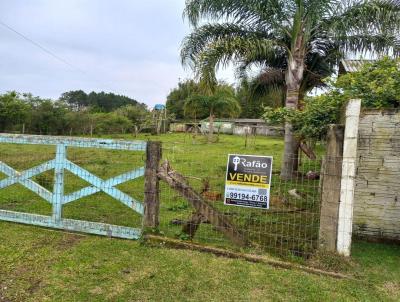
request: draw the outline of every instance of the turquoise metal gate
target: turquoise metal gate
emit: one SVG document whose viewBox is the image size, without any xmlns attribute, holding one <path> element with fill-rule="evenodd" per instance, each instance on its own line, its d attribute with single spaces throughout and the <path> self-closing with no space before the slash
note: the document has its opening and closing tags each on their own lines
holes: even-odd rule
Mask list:
<svg viewBox="0 0 400 302">
<path fill-rule="evenodd" d="M 66 204 L 101 191 L 119 201 L 143 216 L 144 212 L 144 205 L 132 197 L 117 189 L 116 186 L 131 180 L 144 176 L 145 167 L 141 167 L 107 180 L 102 179 L 93 174 L 67 159 L 67 147 L 90 148 L 136 151 L 146 151 L 146 142 L 140 141 L 128 141 L 105 139 L 77 138 L 49 136 L 27 135 L 0 134 L 0 143 L 42 145 L 56 145 L 56 155 L 54 159 L 24 171 L 17 171 L 0 160 L 0 171 L 9 177 L 0 181 L 0 190 L 15 184 L 20 184 L 41 197 L 52 205 L 52 216 L 41 215 L 4 210 L 0 210 L 0 220 L 80 232 L 131 239 L 138 239 L 141 235 L 141 229 L 87 221 L 68 219 L 62 218 L 62 207 Z M 68 170 L 91 185 L 67 195 L 64 194 L 64 170 Z M 55 174 L 53 188 L 53 193 L 31 179 L 34 176 L 54 168 Z"/>
</svg>

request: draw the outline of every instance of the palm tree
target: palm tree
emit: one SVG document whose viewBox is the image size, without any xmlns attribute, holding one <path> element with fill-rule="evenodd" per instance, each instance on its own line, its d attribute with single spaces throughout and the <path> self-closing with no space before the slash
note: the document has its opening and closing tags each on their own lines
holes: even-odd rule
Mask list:
<svg viewBox="0 0 400 302">
<path fill-rule="evenodd" d="M 209 117 L 209 124 L 208 141 L 210 144 L 213 140 L 214 125 L 214 121 L 216 117 L 234 117 L 239 115 L 241 110 L 239 103 L 235 96 L 233 89 L 232 88 L 219 85 L 211 95 L 204 95 L 196 94 L 189 97 L 185 102 L 184 109 L 185 115 L 197 115 L 198 113 L 207 112 Z"/>
<path fill-rule="evenodd" d="M 326 62 L 336 63 L 340 57 L 349 52 L 378 54 L 383 53 L 390 53 L 397 56 L 400 52 L 399 30 L 400 26 L 400 5 L 392 0 L 271 0 L 187 0 L 184 14 L 194 28 L 193 32 L 184 39 L 181 54 L 183 63 L 192 67 L 204 81 L 211 83 L 216 81 L 215 70 L 232 62 L 242 69 L 255 64 L 267 69 L 278 69 L 283 70 L 286 88 L 285 107 L 298 109 L 300 100 L 304 92 L 305 76 L 313 74 L 312 58 L 316 57 Z M 290 179 L 297 168 L 297 158 L 298 142 L 293 134 L 291 124 L 285 123 L 285 146 L 281 174 L 282 179 Z"/>
<path fill-rule="evenodd" d="M 251 114 L 254 118 L 260 118 L 263 114 L 261 103 L 274 108 L 285 106 L 286 89 L 285 74 L 287 68 L 286 59 L 282 57 L 282 62 L 275 64 L 275 67 L 268 67 L 261 71 L 257 76 L 249 78 L 246 71 L 246 66 L 241 67 L 240 75 L 241 79 L 238 91 L 238 93 L 241 98 L 241 103 L 247 103 L 245 106 L 247 110 L 241 113 Z M 331 53 L 337 50 L 331 49 L 324 58 L 318 54 L 310 54 L 306 59 L 306 65 L 309 66 L 304 75 L 299 91 L 299 106 L 302 107 L 304 96 L 315 87 L 322 88 L 327 87 L 327 84 L 322 80 L 333 73 L 335 65 L 335 56 Z"/>
</svg>

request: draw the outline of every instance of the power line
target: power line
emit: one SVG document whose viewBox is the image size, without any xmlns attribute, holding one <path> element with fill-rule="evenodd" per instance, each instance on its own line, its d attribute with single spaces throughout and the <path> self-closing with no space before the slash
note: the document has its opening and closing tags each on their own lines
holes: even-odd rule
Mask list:
<svg viewBox="0 0 400 302">
<path fill-rule="evenodd" d="M 18 31 L 13 28 L 7 24 L 0 20 L 0 25 L 1 25 L 12 32 L 19 36 L 23 39 L 40 49 L 47 54 L 57 60 L 63 63 L 73 69 L 80 72 L 81 73 L 90 78 L 95 82 L 102 85 L 103 86 L 109 86 L 108 84 L 97 81 L 99 80 L 92 79 L 90 75 L 86 72 L 85 71 L 69 62 L 43 46 L 39 43 L 35 41 Z M 115 89 L 108 87 L 108 88 L 116 94 Z"/>
</svg>

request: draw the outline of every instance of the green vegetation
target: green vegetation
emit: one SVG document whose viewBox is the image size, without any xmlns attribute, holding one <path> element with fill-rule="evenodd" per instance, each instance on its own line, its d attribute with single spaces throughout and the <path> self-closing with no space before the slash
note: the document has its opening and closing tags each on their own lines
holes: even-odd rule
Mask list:
<svg viewBox="0 0 400 302">
<path fill-rule="evenodd" d="M 270 106 L 274 108 L 279 107 L 283 105 L 283 96 L 282 89 L 275 89 L 267 79 L 263 77 L 257 79 L 243 78 L 236 88 L 225 83 L 219 83 L 215 89 L 222 88 L 231 90 L 235 97 L 239 102 L 241 107 L 240 116 L 242 118 L 261 118 L 263 113 L 262 108 L 265 106 Z M 191 97 L 204 94 L 204 87 L 199 82 L 192 80 L 187 80 L 178 83 L 178 86 L 171 90 L 167 97 L 166 105 L 169 114 L 173 116 L 174 119 L 178 120 L 193 119 L 198 120 L 206 118 L 209 116 L 207 109 L 203 110 L 196 109 L 196 115 L 192 114 L 192 115 L 185 114 L 184 109 L 185 102 Z"/>
<path fill-rule="evenodd" d="M 125 133 L 137 133 L 144 129 L 152 127 L 152 118 L 147 106 L 125 96 L 121 96 L 110 93 L 98 93 L 92 92 L 87 95 L 82 91 L 72 91 L 63 94 L 59 100 L 44 99 L 27 94 L 20 94 L 15 92 L 11 92 L 0 95 L 0 132 L 11 132 L 37 134 L 75 135 L 98 134 Z"/>
<path fill-rule="evenodd" d="M 356 274 L 357 280 L 337 280 L 329 277 L 317 276 L 293 270 L 286 270 L 239 260 L 232 260 L 198 252 L 149 247 L 138 242 L 90 236 L 83 236 L 45 230 L 33 227 L 0 222 L 0 299 L 7 301 L 200 301 L 349 301 L 399 301 L 400 270 L 398 264 L 400 260 L 400 250 L 398 246 L 390 246 L 375 244 L 355 243 L 353 249 L 353 267 L 351 273 Z"/>
<path fill-rule="evenodd" d="M 225 206 L 219 201 L 213 202 L 216 207 L 231 217 L 238 225 L 247 230 L 251 240 L 260 244 L 247 248 L 242 251 L 262 254 L 267 252 L 283 256 L 287 259 L 313 264 L 326 269 L 343 271 L 355 276 L 356 280 L 340 280 L 289 270 L 285 270 L 238 260 L 232 260 L 196 252 L 150 247 L 139 242 L 60 232 L 29 226 L 0 222 L 0 299 L 15 301 L 59 300 L 68 301 L 84 300 L 99 301 L 131 300 L 146 301 L 154 300 L 175 301 L 209 300 L 214 301 L 257 300 L 283 300 L 332 301 L 345 300 L 396 301 L 399 297 L 400 270 L 397 264 L 400 260 L 399 247 L 362 243 L 355 244 L 353 249 L 354 259 L 345 265 L 335 258 L 317 255 L 310 258 L 318 225 L 318 200 L 315 195 L 318 181 L 304 180 L 297 182 L 282 182 L 273 177 L 273 196 L 285 198 L 285 205 L 275 198 L 267 216 L 264 211 Z M 279 167 L 283 143 L 281 139 L 257 137 L 246 148 L 242 137 L 221 135 L 219 142 L 209 145 L 204 138 L 180 134 L 172 134 L 158 137 L 141 135 L 141 139 L 163 140 L 164 158 L 170 160 L 173 167 L 185 175 L 196 189 L 202 190 L 204 177 L 208 180 L 213 191 L 222 192 L 227 154 L 232 153 L 271 154 L 276 159 L 275 167 Z M 136 227 L 141 225 L 141 218 L 132 211 L 102 193 L 71 203 L 64 208 L 64 217 L 96 221 Z M 112 151 L 71 148 L 68 152 L 69 159 L 105 179 L 143 165 L 143 154 L 138 152 Z M 192 212 L 191 206 L 163 183 L 161 189 L 161 219 L 160 232 L 166 236 L 182 238 L 180 234 L 181 226 L 172 224 L 172 220 L 186 220 Z M 43 146 L 26 146 L 1 144 L 0 151 L 3 160 L 12 167 L 22 170 L 50 159 L 54 156 L 54 148 Z M 0 208 L 5 209 L 50 215 L 50 206 L 32 193 L 16 185 L 0 191 Z M 195 242 L 233 249 L 237 249 L 209 224 L 202 224 L 194 239 Z M 143 178 L 120 185 L 119 189 L 139 199 L 143 200 Z M 66 192 L 70 193 L 87 185 L 84 181 L 68 173 L 66 179 Z M 51 190 L 53 173 L 43 173 L 35 178 L 42 185 Z M 294 187 L 308 196 L 302 202 L 291 198 L 286 192 Z M 302 166 L 303 171 L 319 169 L 319 162 L 305 162 Z M 298 208 L 306 211 L 289 213 Z M 130 138 L 122 135 L 113 138 Z"/>
<path fill-rule="evenodd" d="M 329 84 L 330 88 L 328 92 L 319 96 L 306 98 L 304 106 L 301 110 L 297 110 L 286 108 L 276 108 L 266 107 L 264 117 L 269 123 L 276 124 L 282 124 L 287 121 L 293 125 L 294 132 L 299 139 L 311 139 L 316 140 L 324 138 L 329 124 L 334 124 L 340 122 L 343 107 L 349 99 L 361 99 L 364 108 L 374 108 L 378 109 L 387 108 L 396 108 L 400 106 L 400 60 L 385 57 L 377 61 L 367 63 L 357 72 L 349 73 L 339 77 L 336 81 L 330 80 Z"/>
<path fill-rule="evenodd" d="M 92 92 L 88 94 L 81 90 L 73 91 L 66 92 L 62 94 L 59 100 L 67 104 L 76 111 L 87 109 L 89 109 L 94 112 L 111 112 L 119 108 L 131 105 L 132 106 L 140 106 L 145 107 L 145 104 L 139 102 L 134 99 L 121 95 L 117 95 L 113 93 L 109 93 L 101 92 L 100 93 Z"/>
<path fill-rule="evenodd" d="M 359 72 L 349 73 L 343 76 L 341 76 L 333 86 L 333 92 L 328 96 L 332 98 L 335 97 L 335 93 L 346 99 L 361 99 L 364 107 L 371 108 L 376 108 L 380 109 L 385 108 L 396 108 L 400 106 L 400 59 L 391 59 L 387 57 L 374 62 L 365 64 Z"/>
<path fill-rule="evenodd" d="M 189 96 L 185 102 L 184 107 L 184 112 L 186 116 L 192 116 L 196 117 L 200 114 L 205 113 L 208 115 L 209 124 L 208 133 L 208 142 L 213 142 L 214 124 L 214 119 L 217 117 L 237 117 L 240 113 L 241 109 L 238 100 L 236 99 L 234 90 L 230 86 L 226 85 L 218 85 L 215 89 L 210 95 L 202 94 L 196 94 Z"/>
<path fill-rule="evenodd" d="M 215 206 L 247 233 L 252 243 L 246 250 L 258 253 L 268 252 L 300 261 L 309 257 L 316 247 L 318 232 L 318 215 L 319 211 L 318 180 L 308 180 L 300 178 L 289 182 L 283 182 L 274 176 L 272 180 L 274 184 L 271 201 L 271 209 L 269 213 L 255 209 L 224 206 L 221 198 L 214 202 Z M 209 183 L 211 191 L 223 194 L 227 155 L 231 153 L 248 154 L 269 154 L 275 157 L 274 167 L 279 168 L 283 143 L 281 138 L 254 137 L 249 140 L 246 149 L 244 137 L 221 135 L 218 142 L 214 144 L 207 144 L 206 138 L 180 134 L 141 137 L 145 139 L 159 139 L 163 141 L 163 156 L 170 161 L 173 167 L 188 178 L 192 186 L 199 191 L 203 190 L 205 181 Z M 68 218 L 89 220 L 136 227 L 141 225 L 141 218 L 133 212 L 127 211 L 125 207 L 105 194 L 99 193 L 91 197 L 87 197 L 67 205 L 64 209 L 64 216 Z M 142 152 L 127 152 L 70 148 L 68 155 L 69 159 L 86 169 L 105 179 L 144 165 Z M 182 226 L 172 221 L 186 221 L 194 210 L 173 190 L 162 183 L 162 194 L 160 232 L 171 237 L 180 237 Z M 54 156 L 54 148 L 41 146 L 4 145 L 0 146 L 3 161 L 20 171 L 50 159 Z M 22 189 L 18 184 L 0 191 L 0 208 L 42 214 L 50 214 L 51 206 L 26 189 Z M 209 224 L 202 224 L 194 239 L 194 241 L 234 249 L 239 249 Z M 139 200 L 143 200 L 143 178 L 119 185 L 118 188 Z M 66 192 L 70 193 L 87 186 L 86 182 L 68 173 L 66 177 Z M 301 172 L 319 171 L 321 162 L 304 160 Z M 52 171 L 38 175 L 38 180 L 44 187 L 51 188 L 53 178 Z M 305 197 L 297 200 L 287 192 L 295 187 Z M 0 179 L 6 177 L 0 174 Z"/>
<path fill-rule="evenodd" d="M 187 0 L 184 13 L 194 30 L 184 39 L 181 53 L 182 61 L 192 67 L 205 83 L 212 87 L 217 82 L 215 74 L 219 67 L 232 63 L 238 66 L 242 74 L 249 68 L 256 66 L 266 70 L 267 76 L 274 77 L 278 72 L 277 82 L 283 81 L 286 92 L 285 107 L 295 110 L 299 108 L 305 93 L 319 83 L 322 78 L 332 73 L 340 57 L 349 52 L 362 53 L 367 51 L 373 53 L 385 53 L 392 51 L 395 55 L 399 54 L 398 36 L 400 28 L 400 8 L 395 1 L 344 1 L 266 0 L 248 0 L 244 1 L 228 0 Z M 299 142 L 295 137 L 290 123 L 286 123 L 284 157 L 280 174 L 283 179 L 290 179 L 297 170 L 297 162 L 292 160 L 293 155 L 298 153 Z"/>
<path fill-rule="evenodd" d="M 167 97 L 166 105 L 168 112 L 174 116 L 174 118 L 180 120 L 185 119 L 184 108 L 185 101 L 191 96 L 200 93 L 201 89 L 199 84 L 193 80 L 188 80 L 181 82 L 179 82 L 177 87 L 171 90 Z M 205 117 L 208 115 L 203 113 L 197 117 L 199 118 Z"/>
</svg>

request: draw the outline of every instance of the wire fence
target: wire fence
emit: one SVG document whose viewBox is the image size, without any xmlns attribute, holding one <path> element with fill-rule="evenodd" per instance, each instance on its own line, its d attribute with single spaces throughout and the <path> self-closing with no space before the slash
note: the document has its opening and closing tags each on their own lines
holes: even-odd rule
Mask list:
<svg viewBox="0 0 400 302">
<path fill-rule="evenodd" d="M 347 160 L 339 156 L 325 156 L 325 147 L 316 146 L 317 154 L 316 159 L 295 155 L 291 157 L 292 161 L 298 161 L 298 167 L 290 180 L 283 180 L 280 176 L 282 153 L 282 144 L 279 139 L 248 137 L 239 142 L 231 136 L 225 136 L 222 142 L 207 144 L 202 137 L 198 138 L 187 135 L 177 135 L 162 144 L 163 161 L 167 160 L 173 169 L 184 177 L 185 181 L 204 200 L 209 216 L 199 212 L 197 207 L 165 182 L 160 181 L 160 194 L 159 231 L 163 236 L 234 250 L 256 253 L 267 253 L 287 258 L 298 257 L 305 259 L 311 257 L 322 243 L 320 234 L 329 231 L 334 246 L 338 232 L 347 233 L 346 229 L 337 229 L 340 198 L 353 193 L 352 188 L 347 188 L 347 182 L 340 190 L 341 180 L 348 171 L 341 170 Z M 145 199 L 144 178 L 145 153 L 141 150 L 109 150 L 81 145 L 69 146 L 62 166 L 54 165 L 29 177 L 26 173 L 34 167 L 58 159 L 55 146 L 9 144 L 0 144 L 0 159 L 2 167 L 0 174 L 0 209 L 40 215 L 54 216 L 54 196 L 57 172 L 60 168 L 64 169 L 62 218 L 73 221 L 79 220 L 124 227 L 142 228 L 143 204 L 138 211 L 130 211 L 126 206 L 132 209 Z M 387 142 L 381 135 L 377 144 L 376 135 L 360 136 L 358 165 L 355 181 L 354 227 L 356 234 L 398 238 L 398 187 L 398 154 L 389 153 L 398 142 L 392 135 Z M 224 194 L 228 154 L 247 154 L 272 156 L 274 160 L 271 182 L 269 209 L 259 209 L 224 205 Z M 36 183 L 51 195 L 48 201 L 26 184 L 28 180 Z M 341 217 L 351 225 L 353 219 L 352 214 L 346 213 Z M 13 177 L 19 180 L 7 185 Z M 372 155 L 371 148 L 380 150 Z M 238 245 L 238 238 L 245 243 Z"/>
<path fill-rule="evenodd" d="M 218 144 L 210 144 L 184 136 L 180 136 L 176 141 L 163 143 L 163 160 L 168 160 L 173 169 L 183 175 L 188 182 L 215 211 L 219 220 L 230 223 L 223 229 L 205 217 L 196 217 L 196 211 L 192 204 L 164 182 L 160 182 L 160 233 L 168 237 L 177 238 L 225 248 L 262 253 L 266 252 L 282 256 L 295 256 L 307 258 L 314 252 L 318 245 L 319 218 L 320 212 L 320 181 L 321 159 L 311 160 L 303 156 L 295 177 L 289 181 L 282 181 L 279 176 L 281 153 L 281 147 L 272 145 L 265 149 L 254 138 L 246 139 L 245 144 L 237 145 L 224 142 L 224 149 Z M 67 147 L 65 162 L 61 165 L 64 171 L 63 180 L 63 194 L 62 219 L 88 221 L 97 223 L 140 228 L 142 224 L 141 214 L 126 208 L 128 198 L 142 202 L 145 196 L 143 176 L 132 179 L 132 172 L 145 165 L 145 152 L 118 150 L 108 150 L 76 145 Z M 227 159 L 229 153 L 270 155 L 274 157 L 270 203 L 269 210 L 229 206 L 223 203 Z M 45 200 L 27 187 L 20 180 L 0 190 L 0 209 L 4 210 L 50 216 L 54 214 L 54 200 Z M 0 144 L 1 162 L 21 175 L 34 167 L 58 158 L 55 146 L 12 144 Z M 29 178 L 51 194 L 54 193 L 58 167 L 54 166 Z M 226 235 L 227 231 L 238 231 L 246 240 L 246 245 L 239 245 Z M 0 184 L 12 176 L 0 172 Z"/>
<path fill-rule="evenodd" d="M 133 239 L 140 236 L 142 224 L 143 206 L 139 201 L 144 199 L 143 183 L 145 148 L 146 144 L 142 142 L 129 142 L 72 138 L 35 136 L 23 136 L 1 135 L 1 140 L 7 142 L 0 145 L 0 219 L 55 228 Z"/>
<path fill-rule="evenodd" d="M 347 138 L 341 127 L 330 127 L 327 146 L 316 145 L 314 149 L 317 155 L 314 159 L 298 154 L 290 156 L 292 162 L 298 163 L 298 167 L 292 171 L 290 181 L 280 178 L 283 143 L 281 138 L 246 136 L 240 139 L 234 136 L 215 136 L 215 143 L 209 144 L 204 137 L 194 134 L 182 134 L 163 137 L 162 160 L 167 160 L 174 175 L 181 177 L 185 187 L 181 192 L 164 181 L 160 181 L 159 233 L 167 237 L 233 250 L 255 253 L 266 253 L 287 258 L 309 258 L 321 247 L 331 251 L 342 250 L 349 254 L 352 231 L 359 236 L 377 239 L 400 241 L 400 158 L 399 111 L 387 114 L 373 111 L 363 113 L 359 120 L 358 147 L 354 135 L 350 137 L 354 148 L 349 156 L 343 159 L 343 141 Z M 12 141 L 13 135 L 0 135 L 0 218 L 10 221 L 27 223 L 29 218 L 33 224 L 126 238 L 139 238 L 146 211 L 142 202 L 149 196 L 145 189 L 145 142 L 119 142 L 115 140 L 63 138 L 48 137 L 19 137 L 19 141 Z M 224 194 L 228 154 L 248 154 L 274 157 L 270 191 L 269 208 L 263 209 L 224 205 Z M 38 143 L 47 142 L 43 145 L 32 144 L 32 139 Z"/>
<path fill-rule="evenodd" d="M 164 159 L 168 160 L 172 167 L 186 178 L 190 185 L 213 207 L 218 211 L 218 215 L 232 223 L 231 227 L 237 229 L 249 241 L 244 250 L 259 253 L 266 252 L 281 256 L 292 256 L 306 258 L 310 257 L 318 246 L 318 242 L 321 192 L 320 193 L 320 174 L 322 161 L 320 157 L 314 160 L 302 157 L 299 164 L 299 170 L 293 173 L 295 177 L 288 181 L 282 180 L 279 176 L 281 155 L 273 151 L 263 150 L 251 150 L 256 153 L 275 156 L 271 182 L 270 209 L 257 209 L 224 205 L 224 191 L 228 154 L 243 154 L 244 150 L 229 150 L 211 153 L 207 148 L 199 148 L 193 153 L 182 146 L 175 144 L 163 146 Z M 206 218 L 198 219 L 195 208 L 177 192 L 165 184 L 161 186 L 160 231 L 167 236 L 225 248 L 242 249 L 225 236 L 223 231 Z M 292 160 L 299 160 L 298 156 L 293 156 Z M 187 232 L 191 226 L 194 230 Z"/>
</svg>

